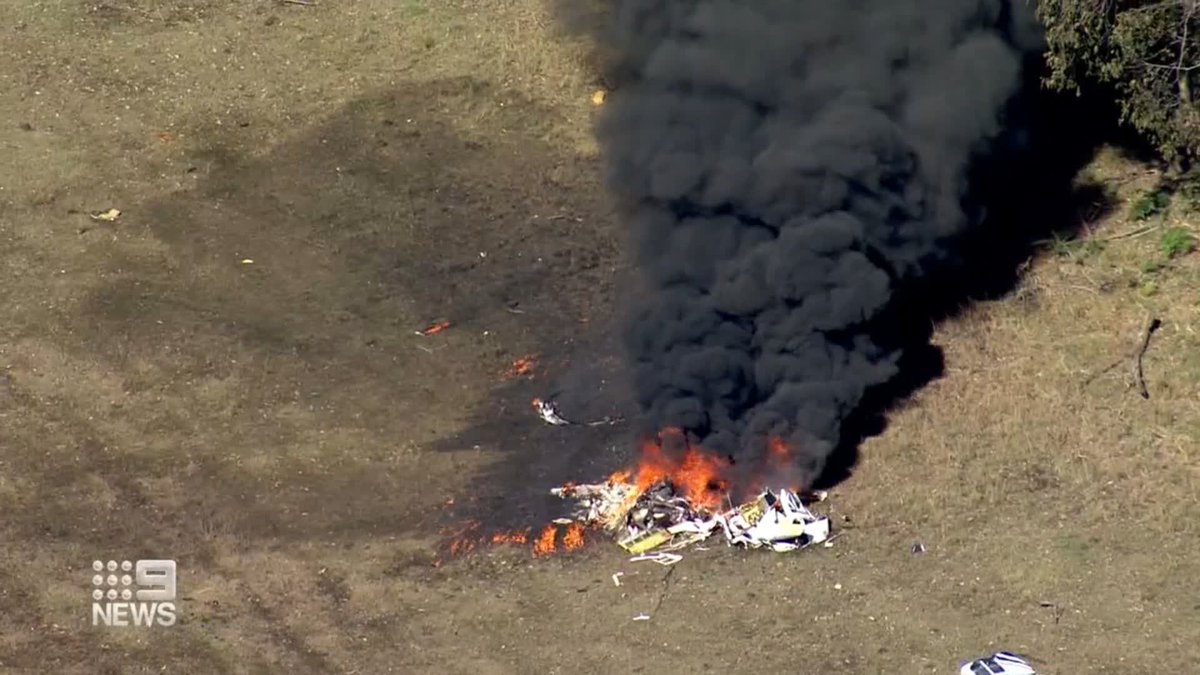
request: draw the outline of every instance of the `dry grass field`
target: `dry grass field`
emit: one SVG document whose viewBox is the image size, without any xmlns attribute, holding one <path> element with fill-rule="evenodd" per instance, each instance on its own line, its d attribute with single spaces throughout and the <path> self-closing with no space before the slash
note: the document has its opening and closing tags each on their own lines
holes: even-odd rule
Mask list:
<svg viewBox="0 0 1200 675">
<path fill-rule="evenodd" d="M 1195 253 L 1167 257 L 1165 232 L 1196 227 L 1179 204 L 1139 222 L 1129 206 L 1156 186 L 1156 174 L 1108 151 L 1086 169 L 1118 204 L 1075 241 L 1049 241 L 1008 296 L 976 304 L 935 330 L 946 372 L 899 407 L 830 500 L 842 535 L 833 547 L 789 556 L 724 549 L 690 553 L 670 574 L 628 563 L 617 547 L 600 544 L 568 556 L 533 560 L 526 549 L 504 547 L 433 565 L 450 498 L 502 514 L 506 524 L 546 515 L 545 490 L 562 478 L 592 479 L 619 462 L 621 430 L 562 431 L 541 425 L 526 407 L 530 396 L 563 386 L 583 405 L 624 407 L 612 338 L 627 276 L 621 229 L 601 188 L 590 97 L 597 84 L 584 46 L 556 32 L 553 17 L 537 0 L 324 0 L 308 5 L 259 0 L 27 0 L 0 4 L 0 413 L 0 673 L 689 673 L 693 672 L 954 673 L 958 661 L 996 648 L 1028 653 L 1048 674 L 1188 672 L 1200 659 L 1200 549 L 1193 540 L 1200 522 L 1200 264 Z M 180 571 L 180 624 L 146 629 L 92 627 L 89 596 L 92 559 L 176 558 Z M 1146 400 L 1133 386 L 1132 357 L 1149 317 L 1163 320 L 1145 355 Z M 513 358 L 538 354 L 533 378 L 505 378 Z M 426 339 L 413 332 L 443 317 L 454 325 Z M 89 216 L 113 207 L 122 214 L 110 223 Z"/>
</svg>

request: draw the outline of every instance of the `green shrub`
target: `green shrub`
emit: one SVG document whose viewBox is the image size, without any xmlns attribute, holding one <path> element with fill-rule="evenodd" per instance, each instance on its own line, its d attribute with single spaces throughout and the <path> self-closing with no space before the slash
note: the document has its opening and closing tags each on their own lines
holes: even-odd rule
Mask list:
<svg viewBox="0 0 1200 675">
<path fill-rule="evenodd" d="M 1168 260 L 1176 258 L 1193 252 L 1196 248 L 1196 241 L 1194 235 L 1185 227 L 1173 227 L 1166 230 L 1163 234 L 1160 242 L 1161 250 Z"/>
</svg>

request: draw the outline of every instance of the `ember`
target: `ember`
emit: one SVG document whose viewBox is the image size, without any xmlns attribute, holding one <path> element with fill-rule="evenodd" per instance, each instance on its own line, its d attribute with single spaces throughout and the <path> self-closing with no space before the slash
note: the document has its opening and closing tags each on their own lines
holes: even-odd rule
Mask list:
<svg viewBox="0 0 1200 675">
<path fill-rule="evenodd" d="M 448 320 L 443 320 L 433 323 L 420 331 L 415 331 L 417 335 L 426 336 L 431 336 L 439 333 L 451 327 L 452 323 Z"/>
<path fill-rule="evenodd" d="M 536 357 L 533 355 L 527 355 L 514 360 L 506 374 L 507 378 L 515 378 L 525 376 L 531 376 L 536 365 Z"/>
<path fill-rule="evenodd" d="M 527 543 L 529 530 L 510 532 L 502 532 L 493 534 L 490 541 L 493 545 L 508 544 L 523 544 Z"/>
</svg>

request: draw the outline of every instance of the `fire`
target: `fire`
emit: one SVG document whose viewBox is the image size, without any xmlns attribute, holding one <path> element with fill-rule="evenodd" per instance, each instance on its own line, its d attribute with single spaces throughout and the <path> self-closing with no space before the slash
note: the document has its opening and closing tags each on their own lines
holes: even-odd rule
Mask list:
<svg viewBox="0 0 1200 675">
<path fill-rule="evenodd" d="M 514 360 L 506 374 L 506 377 L 511 378 L 530 376 L 533 374 L 533 370 L 537 363 L 535 355 L 525 355 Z"/>
<path fill-rule="evenodd" d="M 717 507 L 729 486 L 722 474 L 729 468 L 729 462 L 718 456 L 709 454 L 701 448 L 688 444 L 681 457 L 670 457 L 663 450 L 663 441 L 672 440 L 686 442 L 683 431 L 673 428 L 669 428 L 661 432 L 657 440 L 648 440 L 643 443 L 638 463 L 633 471 L 619 471 L 610 476 L 610 481 L 635 484 L 636 490 L 629 501 L 636 501 L 637 497 L 660 481 L 669 480 L 679 492 L 698 507 L 712 508 Z"/>
<path fill-rule="evenodd" d="M 767 439 L 765 457 L 754 478 L 750 483 L 750 487 L 757 491 L 767 487 L 768 482 L 775 485 L 785 485 L 793 491 L 799 492 L 803 481 L 799 480 L 800 476 L 796 469 L 793 454 L 793 449 L 783 438 L 772 436 Z"/>
<path fill-rule="evenodd" d="M 464 555 L 474 550 L 477 546 L 480 523 L 475 520 L 468 520 L 452 531 L 448 529 L 443 529 L 442 534 L 449 537 L 450 541 L 447 547 L 447 552 L 452 556 Z"/>
<path fill-rule="evenodd" d="M 632 472 L 629 470 L 619 470 L 609 476 L 608 481 L 612 483 L 622 483 L 627 484 L 631 482 Z"/>
<path fill-rule="evenodd" d="M 524 531 L 506 532 L 501 532 L 493 534 L 490 540 L 493 545 L 510 544 L 526 544 L 528 540 L 529 529 Z"/>
<path fill-rule="evenodd" d="M 563 538 L 563 546 L 565 551 L 573 551 L 582 548 L 584 544 L 584 529 L 581 523 L 573 522 L 569 524 Z"/>
<path fill-rule="evenodd" d="M 535 556 L 545 556 L 554 553 L 556 549 L 557 529 L 554 525 L 548 525 L 543 530 L 533 545 L 533 552 Z"/>
<path fill-rule="evenodd" d="M 452 323 L 448 320 L 440 320 L 417 332 L 417 334 L 424 336 L 431 336 L 439 333 L 451 327 Z"/>
<path fill-rule="evenodd" d="M 657 438 L 648 440 L 642 444 L 636 465 L 612 473 L 608 479 L 611 483 L 632 486 L 625 507 L 631 507 L 644 492 L 662 481 L 669 481 L 679 495 L 689 500 L 694 507 L 712 510 L 719 509 L 731 486 L 727 476 L 732 462 L 688 442 L 685 432 L 676 428 L 667 428 L 660 432 Z M 582 549 L 586 544 L 584 523 L 572 522 L 562 530 L 555 524 L 546 525 L 535 537 L 530 529 L 498 532 L 487 534 L 480 531 L 478 522 L 469 522 L 454 534 L 448 550 L 451 555 L 464 555 L 488 545 L 529 545 L 535 558 Z M 791 451 L 781 439 L 771 438 L 768 444 L 768 464 L 789 463 Z M 444 503 L 448 507 L 455 505 L 452 497 Z M 535 398 L 531 403 L 536 407 L 542 402 Z M 519 358 L 514 364 L 514 370 L 522 362 Z M 573 484 L 567 483 L 561 487 L 569 489 Z"/>
<path fill-rule="evenodd" d="M 786 441 L 778 437 L 769 437 L 767 446 L 768 454 L 768 459 L 773 462 L 788 462 L 791 458 L 791 450 Z"/>
</svg>

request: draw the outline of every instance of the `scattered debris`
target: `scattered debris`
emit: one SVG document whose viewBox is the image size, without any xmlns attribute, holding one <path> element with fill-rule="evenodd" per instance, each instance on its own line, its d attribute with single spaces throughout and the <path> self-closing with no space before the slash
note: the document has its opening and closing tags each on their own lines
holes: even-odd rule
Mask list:
<svg viewBox="0 0 1200 675">
<path fill-rule="evenodd" d="M 635 621 L 645 621 L 650 620 L 650 616 L 644 613 L 642 613 L 632 618 Z"/>
<path fill-rule="evenodd" d="M 1059 624 L 1065 609 L 1054 602 L 1042 601 L 1038 604 L 1041 608 L 1052 609 L 1054 620 L 1055 625 Z"/>
<path fill-rule="evenodd" d="M 246 265 L 253 264 L 254 260 L 249 258 L 245 258 L 240 261 L 240 263 Z"/>
<path fill-rule="evenodd" d="M 826 541 L 830 533 L 830 523 L 828 518 L 817 518 L 803 505 L 796 493 L 782 489 L 777 496 L 768 490 L 762 493 L 756 501 L 734 510 L 731 515 L 721 519 L 721 523 L 725 528 L 727 537 L 732 544 L 742 544 L 755 549 L 765 545 L 777 552 L 784 552 Z"/>
<path fill-rule="evenodd" d="M 631 483 L 611 479 L 603 484 L 567 485 L 550 490 L 557 497 L 575 500 L 574 520 L 586 525 L 599 527 L 615 535 L 620 546 L 635 556 L 631 561 L 652 560 L 668 566 L 682 558 L 666 553 L 643 555 L 655 550 L 672 551 L 702 542 L 719 529 L 723 532 L 729 545 L 750 548 L 768 548 L 777 552 L 793 551 L 830 539 L 830 519 L 812 514 L 797 493 L 786 489 L 775 492 L 766 489 L 754 500 L 722 512 L 696 504 L 679 493 L 669 481 L 663 480 L 644 490 Z"/>
<path fill-rule="evenodd" d="M 115 208 L 111 208 L 102 212 L 98 212 L 90 214 L 91 219 L 99 221 L 109 222 L 113 222 L 118 219 L 122 212 Z"/>
<path fill-rule="evenodd" d="M 624 421 L 624 417 L 618 417 L 606 416 L 600 419 L 583 423 L 586 426 L 592 427 L 603 426 L 609 426 L 618 424 Z"/>
<path fill-rule="evenodd" d="M 560 414 L 557 404 L 550 400 L 544 400 L 540 398 L 533 398 L 531 404 L 541 419 L 547 423 L 556 426 L 568 426 L 572 425 L 593 427 L 600 426 L 608 426 L 618 424 L 625 420 L 621 417 L 606 416 L 597 420 L 578 423 L 569 421 Z"/>
<path fill-rule="evenodd" d="M 612 575 L 612 579 L 615 586 L 620 587 L 621 585 L 620 577 L 624 576 L 624 572 L 617 572 Z"/>
<path fill-rule="evenodd" d="M 1134 365 L 1134 378 L 1140 394 L 1143 399 L 1149 399 L 1150 395 L 1145 381 L 1143 369 L 1143 360 L 1149 346 L 1152 334 L 1161 327 L 1161 320 L 1157 318 L 1151 318 L 1141 337 L 1140 346 L 1135 356 Z"/>
<path fill-rule="evenodd" d="M 591 101 L 593 105 L 598 106 L 604 104 L 607 94 L 605 90 L 601 89 L 594 92 L 591 97 Z"/>
<path fill-rule="evenodd" d="M 562 426 L 571 425 L 572 423 L 563 418 L 559 413 L 556 405 L 551 401 L 545 401 L 539 398 L 534 398 L 531 403 L 543 421 L 551 425 L 558 426 Z"/>
<path fill-rule="evenodd" d="M 452 323 L 448 320 L 440 320 L 433 323 L 421 330 L 415 331 L 416 335 L 428 337 L 439 333 L 451 327 Z"/>
<path fill-rule="evenodd" d="M 1020 657 L 1010 652 L 1000 651 L 988 657 L 971 661 L 962 665 L 959 671 L 959 675 L 1036 675 L 1035 671 L 1029 663 Z"/>
<path fill-rule="evenodd" d="M 683 556 L 676 554 L 661 552 L 654 554 L 644 554 L 635 556 L 628 561 L 632 562 L 651 561 L 664 566 L 672 565 L 682 560 Z"/>
<path fill-rule="evenodd" d="M 926 552 L 926 548 L 921 542 L 915 542 L 911 547 L 911 552 L 914 554 L 918 554 Z"/>
</svg>

